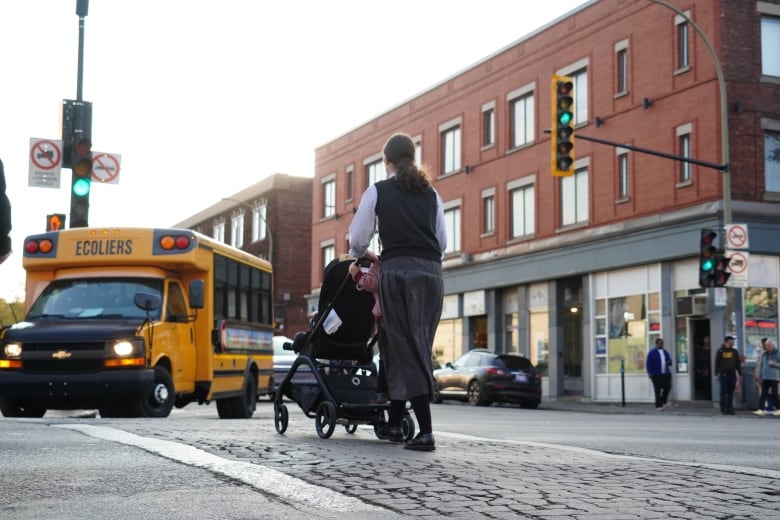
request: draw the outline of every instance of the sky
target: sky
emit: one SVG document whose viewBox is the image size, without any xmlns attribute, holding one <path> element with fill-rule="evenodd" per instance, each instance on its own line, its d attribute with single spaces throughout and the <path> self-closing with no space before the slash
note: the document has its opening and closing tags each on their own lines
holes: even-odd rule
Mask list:
<svg viewBox="0 0 780 520">
<path fill-rule="evenodd" d="M 118 184 L 91 184 L 89 226 L 169 227 L 274 173 L 314 177 L 314 149 L 348 132 L 584 4 L 586 0 L 396 0 L 392 3 L 367 0 L 218 0 L 91 0 L 84 24 L 82 99 L 92 103 L 92 151 L 120 156 Z M 75 0 L 0 0 L 0 152 L 12 205 L 13 255 L 0 266 L 0 297 L 11 301 L 24 296 L 23 237 L 45 231 L 45 214 L 70 212 L 70 169 L 61 169 L 60 188 L 29 186 L 30 138 L 59 140 L 62 99 L 77 99 L 79 23 Z"/>
</svg>

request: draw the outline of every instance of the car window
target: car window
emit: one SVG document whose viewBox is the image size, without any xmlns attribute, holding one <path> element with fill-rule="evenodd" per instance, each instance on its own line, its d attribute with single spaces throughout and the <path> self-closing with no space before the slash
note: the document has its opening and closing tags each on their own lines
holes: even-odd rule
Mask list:
<svg viewBox="0 0 780 520">
<path fill-rule="evenodd" d="M 293 341 L 292 339 L 282 336 L 273 336 L 273 351 L 275 355 L 292 355 L 294 354 L 292 350 L 285 350 L 283 347 L 286 341 L 292 343 Z"/>
<path fill-rule="evenodd" d="M 470 358 L 472 357 L 470 353 L 467 353 L 462 356 L 454 361 L 452 364 L 456 367 L 463 367 L 468 366 Z"/>
<path fill-rule="evenodd" d="M 518 356 L 500 356 L 496 359 L 496 363 L 500 363 L 506 368 L 510 370 L 528 370 L 532 369 L 532 365 L 530 361 L 526 358 Z"/>
</svg>

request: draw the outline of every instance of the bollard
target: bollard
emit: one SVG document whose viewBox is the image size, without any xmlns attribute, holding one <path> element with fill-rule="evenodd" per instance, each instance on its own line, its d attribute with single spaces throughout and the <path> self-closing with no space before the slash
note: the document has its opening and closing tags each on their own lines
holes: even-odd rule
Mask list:
<svg viewBox="0 0 780 520">
<path fill-rule="evenodd" d="M 622 407 L 626 407 L 625 394 L 625 366 L 624 368 L 625 361 L 621 360 L 620 370 L 621 378 L 621 399 Z"/>
</svg>

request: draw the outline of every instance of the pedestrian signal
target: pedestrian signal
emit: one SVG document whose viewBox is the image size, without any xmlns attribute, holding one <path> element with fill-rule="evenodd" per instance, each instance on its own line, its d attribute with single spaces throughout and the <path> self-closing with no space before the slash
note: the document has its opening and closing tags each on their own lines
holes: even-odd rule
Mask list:
<svg viewBox="0 0 780 520">
<path fill-rule="evenodd" d="M 65 228 L 65 223 L 66 215 L 58 213 L 56 214 L 48 214 L 46 217 L 46 231 L 58 231 Z"/>
</svg>

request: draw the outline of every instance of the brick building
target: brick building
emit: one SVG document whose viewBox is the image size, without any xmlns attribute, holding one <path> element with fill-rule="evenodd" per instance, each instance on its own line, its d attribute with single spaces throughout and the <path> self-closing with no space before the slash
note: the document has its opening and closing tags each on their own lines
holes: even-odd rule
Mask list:
<svg viewBox="0 0 780 520">
<path fill-rule="evenodd" d="M 298 177 L 285 174 L 274 174 L 241 191 L 223 199 L 211 206 L 175 225 L 195 230 L 256 255 L 270 260 L 274 269 L 274 318 L 277 324 L 276 333 L 291 336 L 296 332 L 308 330 L 307 303 L 305 296 L 310 290 L 310 257 L 311 233 L 310 218 L 312 202 L 312 179 L 308 177 Z"/>
<path fill-rule="evenodd" d="M 347 251 L 350 217 L 367 185 L 385 177 L 380 149 L 392 132 L 403 131 L 416 139 L 419 160 L 443 198 L 450 242 L 444 262 L 445 302 L 433 352 L 445 362 L 476 346 L 524 353 L 545 371 L 545 395 L 573 393 L 600 400 L 652 401 L 652 387 L 643 367 L 646 354 L 657 337 L 663 337 L 674 359 L 673 400 L 717 400 L 718 389 L 710 374 L 714 354 L 726 334 L 736 335 L 738 348 L 750 363 L 760 336 L 777 336 L 777 296 L 780 274 L 780 0 L 669 0 L 673 8 L 649 1 L 593 0 L 317 149 L 313 193 L 311 301 L 315 300 L 327 260 Z M 726 288 L 700 288 L 698 258 L 701 228 L 713 228 L 723 238 L 724 225 L 737 223 L 749 229 L 749 254 Z M 557 178 L 550 174 L 551 79 L 554 74 L 573 78 L 576 133 L 574 176 Z M 721 83 L 708 42 L 722 68 L 726 110 L 722 112 Z M 694 163 L 648 154 L 646 150 L 692 159 Z M 605 140 L 618 146 L 584 140 L 582 136 Z"/>
</svg>

